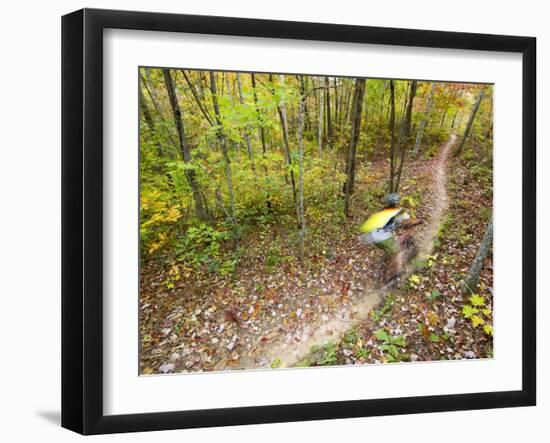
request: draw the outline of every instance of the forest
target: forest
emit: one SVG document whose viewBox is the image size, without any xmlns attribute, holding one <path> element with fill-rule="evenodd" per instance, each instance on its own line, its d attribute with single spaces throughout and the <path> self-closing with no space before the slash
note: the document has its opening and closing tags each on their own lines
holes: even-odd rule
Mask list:
<svg viewBox="0 0 550 443">
<path fill-rule="evenodd" d="M 493 358 L 492 228 L 493 188 L 493 86 L 488 84 L 265 73 L 206 71 L 169 68 L 139 68 L 140 241 L 140 371 L 141 375 L 188 372 Z M 389 256 L 382 249 L 361 240 L 362 224 L 384 208 L 384 197 L 399 194 L 399 209 L 411 220 L 392 231 L 398 245 L 414 245 L 414 253 Z M 387 279 L 397 256 L 402 266 Z"/>
</svg>

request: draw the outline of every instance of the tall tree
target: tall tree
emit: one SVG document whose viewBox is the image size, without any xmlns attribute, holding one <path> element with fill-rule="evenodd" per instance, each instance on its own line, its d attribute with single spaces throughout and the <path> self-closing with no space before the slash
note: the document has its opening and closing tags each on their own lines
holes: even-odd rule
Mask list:
<svg viewBox="0 0 550 443">
<path fill-rule="evenodd" d="M 456 118 L 458 113 L 458 109 L 454 112 L 451 124 L 451 130 L 454 130 L 456 122 Z"/>
<path fill-rule="evenodd" d="M 475 118 L 485 93 L 485 89 L 481 89 L 474 105 L 470 114 L 468 122 L 466 127 L 460 144 L 454 153 L 457 158 L 461 153 L 467 139 L 469 135 Z"/>
<path fill-rule="evenodd" d="M 411 125 L 412 111 L 414 99 L 416 95 L 417 85 L 417 81 L 413 80 L 410 85 L 405 115 L 402 121 L 399 140 L 400 156 L 400 160 L 394 187 L 393 192 L 398 192 L 407 150 L 410 142 Z"/>
<path fill-rule="evenodd" d="M 325 89 L 326 115 L 327 139 L 327 144 L 332 147 L 333 129 L 331 114 L 331 102 L 330 85 L 330 81 L 328 76 L 324 78 L 325 85 Z"/>
<path fill-rule="evenodd" d="M 357 78 L 355 81 L 355 85 L 352 106 L 352 123 L 351 125 L 346 172 L 346 181 L 344 187 L 344 212 L 346 216 L 350 216 L 350 197 L 354 189 L 356 154 L 357 143 L 359 139 L 361 122 L 361 117 L 363 105 L 363 100 L 365 89 L 365 79 Z"/>
<path fill-rule="evenodd" d="M 227 141 L 224 132 L 220 109 L 218 99 L 216 80 L 216 74 L 214 71 L 210 71 L 210 85 L 213 104 L 217 128 L 216 130 L 216 134 L 220 144 L 224 161 L 225 172 L 230 202 L 230 220 L 232 224 L 236 224 L 235 199 L 233 186 L 231 164 L 227 146 Z"/>
<path fill-rule="evenodd" d="M 250 138 L 248 132 L 248 127 L 244 127 L 243 134 L 247 148 L 247 152 L 251 163 L 251 167 L 254 172 L 255 170 L 255 166 L 253 152 Z M 239 101 L 240 105 L 243 106 L 244 102 L 242 88 L 242 83 L 240 73 L 236 73 Z"/>
<path fill-rule="evenodd" d="M 436 84 L 435 82 L 432 82 L 430 91 L 426 107 L 423 118 L 420 124 L 417 134 L 415 145 L 412 152 L 412 157 L 416 159 L 417 153 L 418 154 L 422 139 L 424 131 L 429 120 L 430 115 L 433 104 L 434 99 L 434 95 Z"/>
<path fill-rule="evenodd" d="M 151 134 L 156 134 L 156 126 L 150 110 L 145 100 L 142 89 L 142 82 L 140 82 L 139 89 L 139 99 L 140 109 L 144 119 L 148 127 Z M 164 150 L 161 143 L 158 139 L 155 141 L 156 147 L 157 145 L 158 152 L 161 157 L 165 155 Z"/>
<path fill-rule="evenodd" d="M 254 73 L 250 73 L 253 94 L 253 98 L 255 106 L 257 122 L 259 129 L 259 133 L 261 141 L 262 148 L 262 152 L 265 156 L 266 150 L 266 142 L 265 131 L 263 123 L 263 119 L 260 111 L 257 92 L 256 85 L 256 78 Z"/>
<path fill-rule="evenodd" d="M 390 80 L 390 114 L 389 121 L 390 143 L 390 168 L 389 187 L 388 191 L 393 193 L 395 176 L 396 156 L 396 152 L 395 145 L 396 141 L 395 130 L 395 85 L 394 80 Z"/>
<path fill-rule="evenodd" d="M 184 162 L 188 164 L 192 162 L 190 150 L 187 142 L 183 120 L 183 116 L 176 95 L 173 79 L 169 69 L 163 69 L 163 74 L 175 125 L 177 130 L 181 155 Z M 203 202 L 203 198 L 201 193 L 199 184 L 196 178 L 195 171 L 189 167 L 185 172 L 188 182 L 191 188 L 197 217 L 201 220 L 205 221 L 208 217 Z"/>
<path fill-rule="evenodd" d="M 292 168 L 292 157 L 290 148 L 288 123 L 287 114 L 286 104 L 284 100 L 277 103 L 277 108 L 280 119 L 283 137 L 283 142 L 285 150 L 285 154 L 287 162 L 289 166 L 292 191 L 293 199 L 295 205 L 297 204 L 296 185 L 294 172 Z M 285 79 L 284 75 L 280 75 L 280 80 L 283 87 L 285 86 Z"/>
<path fill-rule="evenodd" d="M 299 253 L 298 255 L 300 263 L 303 264 L 305 251 L 305 240 L 306 226 L 304 212 L 304 163 L 303 134 L 304 119 L 306 95 L 303 76 L 299 76 L 300 86 L 300 97 L 298 115 L 298 126 L 297 130 L 298 146 L 298 159 L 299 165 L 298 188 L 298 195 L 297 214 L 300 227 L 299 238 Z"/>
<path fill-rule="evenodd" d="M 324 90 L 321 88 L 319 88 L 319 108 L 318 127 L 318 131 L 317 135 L 318 139 L 318 156 L 320 157 L 322 156 L 323 142 L 323 127 L 324 119 L 323 121 L 324 97 Z"/>
</svg>

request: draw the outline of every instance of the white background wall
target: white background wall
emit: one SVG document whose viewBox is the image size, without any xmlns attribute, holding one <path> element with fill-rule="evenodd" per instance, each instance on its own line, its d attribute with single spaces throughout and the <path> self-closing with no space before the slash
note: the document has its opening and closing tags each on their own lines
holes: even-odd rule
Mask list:
<svg viewBox="0 0 550 443">
<path fill-rule="evenodd" d="M 538 148 L 542 153 L 544 124 L 550 117 L 542 112 L 550 103 L 549 90 L 543 87 L 542 76 L 550 74 L 548 64 L 550 32 L 544 2 L 534 0 L 487 2 L 464 0 L 457 2 L 394 0 L 390 2 L 360 2 L 351 0 L 303 2 L 284 0 L 273 2 L 226 0 L 175 2 L 160 0 L 65 1 L 34 2 L 21 0 L 3 3 L 0 47 L 0 303 L 0 438 L 7 442 L 32 441 L 74 441 L 84 438 L 59 427 L 60 395 L 60 15 L 82 7 L 143 10 L 366 25 L 537 36 L 538 40 Z M 527 408 L 327 421 L 121 435 L 96 437 L 93 441 L 215 441 L 234 442 L 329 441 L 363 440 L 423 442 L 506 441 L 518 440 L 544 441 L 549 435 L 550 389 L 545 377 L 550 367 L 547 348 L 550 337 L 550 328 L 544 322 L 548 302 L 543 298 L 550 285 L 539 278 L 539 407 Z M 549 156 L 539 156 L 539 222 L 549 217 L 548 197 L 543 207 L 541 196 L 547 196 L 549 180 L 542 176 L 542 170 L 550 171 Z M 539 230 L 539 251 L 548 246 L 548 235 Z M 539 276 L 550 265 L 539 252 Z"/>
</svg>

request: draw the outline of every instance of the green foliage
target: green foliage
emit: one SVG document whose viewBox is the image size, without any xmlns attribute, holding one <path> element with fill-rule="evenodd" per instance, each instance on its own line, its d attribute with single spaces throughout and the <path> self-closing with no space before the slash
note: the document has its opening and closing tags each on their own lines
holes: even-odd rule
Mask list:
<svg viewBox="0 0 550 443">
<path fill-rule="evenodd" d="M 374 335 L 378 340 L 383 343 L 378 347 L 383 353 L 387 362 L 395 362 L 402 361 L 406 360 L 407 356 L 405 353 L 406 341 L 404 337 L 400 335 L 396 336 L 391 336 L 385 329 L 381 329 L 376 331 Z"/>
<path fill-rule="evenodd" d="M 432 301 L 432 302 L 439 298 L 441 295 L 440 291 L 438 289 L 434 289 L 433 291 L 427 293 L 427 296 L 428 300 Z"/>
<path fill-rule="evenodd" d="M 371 311 L 370 315 L 373 320 L 377 322 L 379 321 L 389 313 L 393 306 L 395 302 L 395 294 L 389 293 L 386 297 L 383 304 L 381 308 L 375 309 Z"/>
<path fill-rule="evenodd" d="M 279 244 L 275 244 L 268 250 L 265 261 L 266 268 L 270 273 L 277 268 L 283 261 L 283 257 L 281 248 Z"/>
<path fill-rule="evenodd" d="M 222 276 L 226 276 L 232 274 L 235 270 L 240 258 L 242 251 L 238 250 L 232 253 L 223 253 L 222 247 L 225 242 L 233 238 L 234 234 L 230 231 L 219 231 L 208 225 L 203 223 L 196 226 L 189 227 L 184 235 L 177 239 L 174 246 L 176 260 L 195 270 L 203 268 L 212 273 L 217 273 Z"/>
<path fill-rule="evenodd" d="M 491 336 L 493 332 L 492 323 L 492 310 L 484 306 L 486 305 L 486 301 L 484 297 L 478 294 L 472 294 L 469 299 L 470 303 L 463 306 L 462 311 L 461 311 L 464 318 L 470 320 L 473 327 L 477 328 L 481 326 L 484 333 Z"/>
<path fill-rule="evenodd" d="M 318 363 L 319 365 L 324 366 L 329 365 L 333 365 L 338 362 L 337 350 L 336 345 L 333 343 L 329 343 L 324 347 L 322 356 Z"/>
</svg>

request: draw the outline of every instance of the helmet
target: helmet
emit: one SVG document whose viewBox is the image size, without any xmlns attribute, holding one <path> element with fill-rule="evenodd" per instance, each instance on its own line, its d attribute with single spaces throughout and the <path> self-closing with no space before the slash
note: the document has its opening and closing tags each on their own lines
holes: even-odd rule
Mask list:
<svg viewBox="0 0 550 443">
<path fill-rule="evenodd" d="M 400 201 L 400 197 L 399 193 L 392 193 L 385 195 L 382 199 L 383 204 L 387 207 L 394 207 L 398 205 Z"/>
</svg>

